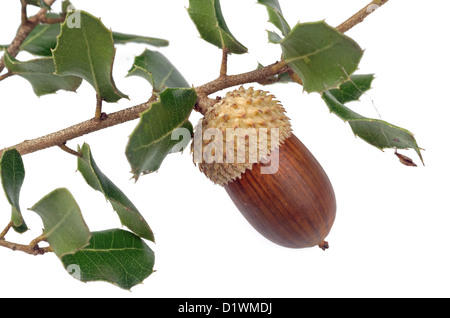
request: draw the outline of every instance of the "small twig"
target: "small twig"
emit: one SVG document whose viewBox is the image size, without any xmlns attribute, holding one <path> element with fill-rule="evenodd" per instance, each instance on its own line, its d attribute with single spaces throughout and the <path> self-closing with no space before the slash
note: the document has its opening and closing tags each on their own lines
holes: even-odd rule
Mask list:
<svg viewBox="0 0 450 318">
<path fill-rule="evenodd" d="M 95 119 L 91 119 L 69 127 L 48 135 L 25 141 L 14 146 L 21 155 L 27 154 L 51 147 L 60 145 L 69 140 L 71 140 L 84 135 L 139 118 L 140 114 L 148 108 L 148 103 L 144 103 L 113 113 L 109 114 L 105 120 L 99 121 Z M 5 150 L 0 150 L 0 157 L 2 153 Z"/>
<path fill-rule="evenodd" d="M 14 73 L 9 71 L 8 72 L 2 75 L 0 75 L 0 81 L 1 81 L 9 77 L 14 75 Z"/>
<path fill-rule="evenodd" d="M 221 65 L 219 78 L 223 78 L 227 76 L 228 60 L 228 55 L 229 51 L 225 46 L 222 51 L 222 61 Z"/>
<path fill-rule="evenodd" d="M 240 74 L 236 75 L 228 75 L 225 79 L 220 77 L 210 82 L 200 86 L 196 88 L 197 93 L 200 97 L 200 95 L 205 95 L 207 96 L 211 94 L 226 88 L 235 86 L 247 83 L 257 82 L 263 79 L 277 75 L 288 71 L 289 69 L 285 62 L 277 62 L 268 66 L 245 73 Z"/>
<path fill-rule="evenodd" d="M 218 101 L 208 98 L 208 95 L 221 90 L 227 88 L 247 83 L 259 82 L 260 81 L 288 71 L 289 69 L 285 62 L 278 62 L 271 65 L 255 70 L 246 73 L 235 75 L 228 75 L 225 77 L 218 77 L 217 79 L 196 88 L 197 94 L 199 96 L 196 109 L 199 112 L 204 115 L 208 109 L 214 105 Z"/>
<path fill-rule="evenodd" d="M 377 9 L 389 1 L 387 0 L 373 0 L 372 2 L 367 5 L 362 9 L 347 20 L 338 26 L 337 28 L 340 32 L 344 33 L 363 21 L 363 20 Z"/>
<path fill-rule="evenodd" d="M 46 247 L 42 248 L 39 247 L 38 244 L 43 241 L 47 241 L 45 235 L 42 235 L 34 239 L 27 245 L 20 244 L 11 242 L 4 240 L 0 240 L 0 246 L 8 248 L 14 251 L 20 251 L 33 255 L 42 255 L 48 252 L 52 252 L 52 250 L 51 246 Z"/>
<path fill-rule="evenodd" d="M 281 81 L 280 77 L 276 76 L 272 76 L 274 77 L 267 78 L 259 81 L 256 83 L 263 85 L 269 85 L 274 84 Z"/>
<path fill-rule="evenodd" d="M 291 79 L 295 82 L 301 85 L 303 85 L 303 81 L 302 80 L 298 74 L 291 70 L 289 70 L 288 73 Z"/>
<path fill-rule="evenodd" d="M 65 142 L 62 144 L 58 145 L 59 148 L 66 152 L 70 154 L 78 157 L 82 157 L 82 154 L 77 151 L 76 151 L 72 149 L 67 146 L 66 147 L 66 142 Z"/>
<path fill-rule="evenodd" d="M 40 18 L 40 23 L 47 24 L 52 24 L 63 23 L 65 21 L 66 17 L 64 14 L 62 17 L 58 18 L 50 18 L 46 16 Z"/>
<path fill-rule="evenodd" d="M 34 239 L 30 242 L 29 246 L 35 248 L 40 242 L 45 241 L 47 240 L 46 236 L 43 234 L 38 237 Z"/>
<path fill-rule="evenodd" d="M 4 239 L 6 235 L 9 231 L 13 225 L 13 221 L 11 221 L 0 234 L 0 240 L 4 240 Z"/>
<path fill-rule="evenodd" d="M 201 94 L 202 95 L 198 95 L 198 99 L 194 109 L 200 113 L 204 115 L 205 115 L 208 110 L 209 109 L 215 105 L 218 101 L 219 100 L 209 98 L 207 95 Z"/>
<path fill-rule="evenodd" d="M 21 0 L 21 17 L 22 25 L 24 25 L 28 23 L 27 9 L 27 5 L 28 5 L 26 1 L 25 0 Z"/>
<path fill-rule="evenodd" d="M 102 114 L 102 100 L 101 96 L 97 94 L 96 97 L 96 106 L 95 117 L 93 117 L 97 120 L 101 120 Z"/>
<path fill-rule="evenodd" d="M 281 61 L 276 63 L 272 65 L 271 66 L 271 70 L 277 74 L 274 75 L 284 73 L 286 71 L 290 69 L 286 67 L 288 66 L 287 65 L 286 61 L 282 60 Z"/>
</svg>

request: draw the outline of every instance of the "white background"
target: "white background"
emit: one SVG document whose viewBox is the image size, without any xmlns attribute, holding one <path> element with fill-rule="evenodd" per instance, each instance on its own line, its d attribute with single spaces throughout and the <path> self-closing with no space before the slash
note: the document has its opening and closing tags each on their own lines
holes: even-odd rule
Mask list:
<svg viewBox="0 0 450 318">
<path fill-rule="evenodd" d="M 412 131 L 422 149 L 426 166 L 408 167 L 401 165 L 392 150 L 381 151 L 354 137 L 349 125 L 330 113 L 318 94 L 307 94 L 296 84 L 278 84 L 267 88 L 285 105 L 296 134 L 319 160 L 333 182 L 338 204 L 337 218 L 328 238 L 330 249 L 324 252 L 318 248 L 295 250 L 277 246 L 260 236 L 239 213 L 223 189 L 210 183 L 193 164 L 189 152 L 169 156 L 157 173 L 143 177 L 135 184 L 131 179 L 130 168 L 124 154 L 127 139 L 137 120 L 67 142 L 73 148 L 84 142 L 89 143 L 98 166 L 134 203 L 150 224 L 155 234 L 157 245 L 149 243 L 156 253 L 156 272 L 130 292 L 102 282 L 81 283 L 68 275 L 54 254 L 35 256 L 0 248 L 0 297 L 355 297 L 450 297 L 450 249 L 448 235 L 450 226 L 448 124 L 450 117 L 449 86 L 448 1 L 388 1 L 388 3 L 348 33 L 365 51 L 358 73 L 376 73 L 373 89 L 359 102 L 351 105 L 355 111 L 368 116 L 377 117 Z M 170 39 L 170 47 L 158 49 L 168 57 L 191 84 L 197 86 L 215 78 L 219 73 L 221 50 L 201 40 L 187 13 L 188 1 L 132 0 L 128 2 L 73 0 L 75 6 L 99 17 L 111 30 Z M 37 98 L 26 81 L 18 76 L 0 82 L 0 148 L 5 147 L 61 129 L 93 117 L 96 98 L 93 90 L 85 81 L 76 93 L 61 92 Z M 55 148 L 24 156 L 26 176 L 21 195 L 21 206 L 30 231 L 21 236 L 12 232 L 7 235 L 8 240 L 26 243 L 41 233 L 42 223 L 35 213 L 27 209 L 55 188 L 68 187 L 80 206 L 91 231 L 120 227 L 120 221 L 102 194 L 91 189 L 76 170 L 76 158 Z M 265 7 L 248 0 L 222 0 L 222 8 L 230 30 L 249 50 L 248 55 L 231 55 L 228 68 L 231 74 L 253 70 L 258 62 L 269 65 L 280 57 L 280 48 L 268 43 L 266 31 L 275 29 L 268 22 Z M 367 0 L 338 1 L 330 0 L 281 1 L 282 8 L 289 23 L 324 20 L 335 27 L 367 4 Z M 145 45 L 118 46 L 114 68 L 114 78 L 119 89 L 131 98 L 103 106 L 107 113 L 141 103 L 150 97 L 151 87 L 144 79 L 137 77 L 124 78 L 135 57 L 143 52 Z M 12 39 L 19 22 L 19 1 L 3 1 L 0 25 L 0 43 L 6 43 Z M 11 209 L 4 197 L 0 202 L 0 229 L 8 223 Z M 413 150 L 401 152 L 420 163 Z M 198 114 L 192 114 L 193 124 L 200 118 Z M 19 59 L 28 59 L 27 54 L 20 54 Z"/>
</svg>

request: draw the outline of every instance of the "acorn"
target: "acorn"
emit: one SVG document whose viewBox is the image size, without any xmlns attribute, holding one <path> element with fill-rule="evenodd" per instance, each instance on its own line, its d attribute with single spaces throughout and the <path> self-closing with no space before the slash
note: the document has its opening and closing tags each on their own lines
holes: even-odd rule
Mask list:
<svg viewBox="0 0 450 318">
<path fill-rule="evenodd" d="M 269 92 L 242 87 L 229 93 L 208 110 L 197 126 L 195 131 L 193 147 L 194 161 L 205 175 L 216 184 L 223 186 L 239 210 L 252 226 L 267 239 L 281 246 L 292 248 L 303 248 L 317 246 L 325 250 L 329 246 L 325 239 L 334 223 L 336 212 L 336 199 L 330 180 L 319 163 L 310 152 L 292 132 L 291 124 L 282 105 Z"/>
</svg>

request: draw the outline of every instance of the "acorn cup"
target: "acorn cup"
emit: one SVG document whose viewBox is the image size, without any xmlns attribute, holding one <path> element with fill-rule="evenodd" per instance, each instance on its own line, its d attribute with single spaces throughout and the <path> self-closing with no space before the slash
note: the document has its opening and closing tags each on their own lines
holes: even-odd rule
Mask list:
<svg viewBox="0 0 450 318">
<path fill-rule="evenodd" d="M 291 248 L 303 248 L 317 246 L 325 250 L 329 247 L 324 238 L 329 234 L 336 216 L 336 200 L 332 186 L 324 170 L 310 152 L 292 132 L 291 125 L 282 105 L 267 91 L 240 88 L 230 92 L 208 111 L 197 127 L 193 144 L 194 162 L 198 163 L 199 169 L 213 182 L 224 187 L 238 209 L 253 227 L 266 238 L 279 245 Z"/>
</svg>

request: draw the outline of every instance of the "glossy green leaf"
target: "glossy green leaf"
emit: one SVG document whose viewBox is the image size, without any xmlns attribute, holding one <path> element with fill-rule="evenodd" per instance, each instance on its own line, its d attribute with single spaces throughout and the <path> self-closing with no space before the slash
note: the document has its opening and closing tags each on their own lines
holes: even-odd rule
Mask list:
<svg viewBox="0 0 450 318">
<path fill-rule="evenodd" d="M 61 31 L 61 23 L 52 23 L 48 24 L 38 24 L 25 39 L 20 47 L 20 51 L 26 51 L 32 54 L 40 56 L 52 56 L 52 50 L 57 46 L 57 38 Z M 121 33 L 119 32 L 112 32 L 114 44 L 141 43 L 159 47 L 166 46 L 170 43 L 167 40 L 163 39 L 138 35 Z M 62 17 L 61 14 L 51 13 L 46 13 L 47 18 L 56 19 Z M 71 4 L 67 1 L 63 1 L 62 6 L 63 12 L 65 12 Z M 6 49 L 9 45 L 0 45 L 0 49 Z"/>
<path fill-rule="evenodd" d="M 291 30 L 291 29 L 284 17 L 279 3 L 278 0 L 258 0 L 258 4 L 259 3 L 266 6 L 267 8 L 268 13 L 269 17 L 269 21 L 273 24 L 282 32 L 283 36 L 287 36 Z"/>
<path fill-rule="evenodd" d="M 139 43 L 146 44 L 158 47 L 164 47 L 169 45 L 169 42 L 167 40 L 158 38 L 144 36 L 129 34 L 121 33 L 117 32 L 113 32 L 113 39 L 115 44 L 137 43 Z"/>
<path fill-rule="evenodd" d="M 242 54 L 248 52 L 247 48 L 237 41 L 228 28 L 222 13 L 219 0 L 190 0 L 189 4 L 188 12 L 192 20 L 196 26 L 202 38 L 208 42 L 222 49 L 226 47 L 230 53 Z"/>
<path fill-rule="evenodd" d="M 283 53 L 283 58 L 302 80 L 305 92 L 322 92 L 337 87 L 349 78 L 357 68 L 363 54 L 363 52 L 356 42 L 322 21 L 311 23 L 297 24 L 285 38 L 280 43 Z"/>
<path fill-rule="evenodd" d="M 53 23 L 51 24 L 40 24 L 35 27 L 32 31 L 25 39 L 21 45 L 19 50 L 29 52 L 29 53 L 41 56 L 52 56 L 52 51 L 50 51 L 56 47 L 57 37 L 60 33 L 61 28 L 61 24 L 57 23 Z M 47 16 L 49 18 L 57 18 L 62 17 L 58 14 L 49 13 Z"/>
<path fill-rule="evenodd" d="M 57 37 L 60 33 L 61 27 L 61 23 L 51 23 L 49 24 L 39 24 L 33 28 L 29 35 L 25 38 L 20 47 L 20 51 L 26 51 L 34 55 L 52 57 L 52 49 L 56 48 L 57 41 Z M 61 14 L 51 13 L 47 13 L 45 17 L 52 19 L 56 19 L 61 18 Z M 0 45 L 0 48 L 7 48 L 9 45 Z"/>
<path fill-rule="evenodd" d="M 151 104 L 148 110 L 142 113 L 139 123 L 131 135 L 126 150 L 126 156 L 131 166 L 134 177 L 137 180 L 141 174 L 146 174 L 158 170 L 163 160 L 169 153 L 173 152 L 173 148 L 181 144 L 185 147 L 190 140 L 192 129 L 192 125 L 189 121 L 189 116 L 197 100 L 197 96 L 194 89 L 177 88 L 167 88 L 161 93 L 158 101 Z M 181 134 L 182 140 L 178 141 Z"/>
<path fill-rule="evenodd" d="M 108 102 L 117 102 L 120 98 L 128 98 L 116 88 L 112 75 L 112 69 L 115 55 L 115 51 L 112 32 L 104 26 L 100 20 L 83 11 L 75 11 L 67 16 L 66 20 L 62 26 L 60 35 L 58 37 L 57 46 L 53 52 L 56 68 L 56 74 L 61 75 L 71 75 L 83 78 L 93 86 L 98 96 Z"/>
<path fill-rule="evenodd" d="M 367 74 L 361 75 L 357 74 L 359 75 L 354 75 L 347 81 L 341 84 L 339 88 L 335 89 L 329 90 L 329 93 L 335 97 L 340 103 L 344 104 L 348 102 L 360 100 L 358 99 L 367 91 L 371 89 L 371 85 L 374 79 L 374 74 Z"/>
<path fill-rule="evenodd" d="M 63 0 L 61 4 L 61 8 L 63 13 L 65 13 L 65 14 L 74 9 L 74 6 L 72 4 L 69 0 Z"/>
<path fill-rule="evenodd" d="M 423 163 L 423 159 L 419 147 L 412 133 L 405 129 L 391 124 L 382 120 L 369 118 L 360 115 L 343 104 L 346 102 L 358 100 L 361 95 L 370 88 L 370 84 L 373 79 L 373 75 L 362 75 L 360 76 L 352 76 L 351 81 L 342 84 L 340 88 L 322 93 L 322 97 L 330 110 L 330 111 L 345 121 L 349 123 L 355 135 L 381 150 L 386 148 L 403 149 L 414 149 Z"/>
<path fill-rule="evenodd" d="M 52 50 L 57 46 L 57 38 L 61 31 L 61 24 L 57 23 L 53 23 L 51 24 L 40 24 L 34 28 L 32 32 L 25 39 L 20 48 L 21 51 L 26 51 L 32 54 L 42 56 L 52 56 Z M 112 32 L 113 39 L 115 44 L 140 43 L 159 47 L 168 45 L 168 41 L 163 39 L 156 38 L 122 33 L 116 32 Z M 57 18 L 61 15 L 53 14 L 47 14 L 48 17 L 53 18 Z M 0 45 L 0 49 L 9 47 L 7 45 Z"/>
<path fill-rule="evenodd" d="M 28 4 L 40 7 L 42 8 L 51 9 L 51 7 L 50 6 L 46 4 L 44 0 L 25 0 Z"/>
<path fill-rule="evenodd" d="M 44 225 L 44 234 L 54 253 L 60 258 L 65 255 L 72 254 L 78 250 L 88 245 L 91 237 L 91 234 L 83 218 L 79 207 L 72 195 L 67 189 L 61 188 L 53 191 L 43 198 L 30 209 L 38 214 L 42 220 Z"/>
<path fill-rule="evenodd" d="M 76 91 L 82 82 L 81 78 L 74 76 L 62 76 L 54 74 L 55 68 L 54 63 L 52 58 L 45 58 L 32 60 L 24 62 L 21 62 L 12 57 L 5 51 L 5 64 L 9 71 L 28 80 L 37 96 L 54 93 L 59 90 Z"/>
<path fill-rule="evenodd" d="M 159 52 L 146 49 L 141 55 L 136 57 L 132 67 L 127 76 L 139 76 L 145 78 L 153 87 L 154 92 L 161 92 L 166 88 L 189 87 L 188 83 L 181 74 L 164 55 Z"/>
<path fill-rule="evenodd" d="M 269 43 L 272 43 L 277 44 L 279 43 L 284 39 L 276 33 L 271 31 L 267 31 L 268 33 L 268 39 Z"/>
<path fill-rule="evenodd" d="M 13 222 L 13 227 L 16 232 L 22 233 L 28 230 L 28 228 L 22 216 L 19 202 L 20 192 L 25 176 L 25 171 L 22 159 L 20 154 L 15 148 L 4 151 L 0 161 L 0 171 L 2 184 L 6 197 L 12 208 L 12 215 L 11 219 Z"/>
<path fill-rule="evenodd" d="M 20 48 L 21 51 L 26 51 L 32 54 L 43 56 L 52 56 L 52 51 L 50 51 L 56 47 L 57 37 L 60 32 L 60 24 L 47 24 L 43 25 L 41 24 L 36 27 L 24 41 Z"/>
<path fill-rule="evenodd" d="M 102 172 L 98 167 L 92 155 L 89 145 L 85 143 L 79 151 L 83 156 L 78 158 L 78 169 L 88 184 L 96 190 L 101 192 L 105 195 L 106 199 L 110 201 L 114 209 L 117 213 L 123 225 L 126 226 L 137 235 L 152 241 L 154 241 L 154 236 L 148 224 L 138 210 L 122 191 L 106 176 Z"/>
<path fill-rule="evenodd" d="M 128 290 L 134 286 L 143 282 L 147 277 L 153 273 L 153 268 L 155 260 L 154 253 L 142 239 L 130 232 L 118 229 L 97 232 L 93 232 L 89 245 L 72 255 L 67 255 L 62 258 L 63 265 L 72 276 L 83 282 L 100 281 L 104 281 L 112 283 L 121 288 Z"/>
</svg>

